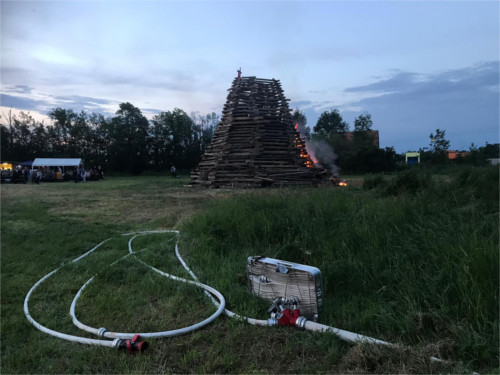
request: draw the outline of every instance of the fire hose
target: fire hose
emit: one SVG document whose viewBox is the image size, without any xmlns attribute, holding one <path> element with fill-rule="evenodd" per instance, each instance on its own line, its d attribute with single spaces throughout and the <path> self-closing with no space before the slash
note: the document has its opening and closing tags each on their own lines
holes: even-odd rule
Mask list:
<svg viewBox="0 0 500 375">
<path fill-rule="evenodd" d="M 33 324 L 39 330 L 52 336 L 71 341 L 86 344 L 104 346 L 119 349 L 127 349 L 129 353 L 137 351 L 142 352 L 148 347 L 148 343 L 140 340 L 143 338 L 156 338 L 167 337 L 185 334 L 200 328 L 210 323 L 223 313 L 225 306 L 225 300 L 222 294 L 213 288 L 197 281 L 187 280 L 161 271 L 133 257 L 156 272 L 168 278 L 202 288 L 203 290 L 216 296 L 218 300 L 218 310 L 208 318 L 196 324 L 179 329 L 157 332 L 130 333 L 112 332 L 103 327 L 98 329 L 86 325 L 82 323 L 76 318 L 75 311 L 76 302 L 87 285 L 93 281 L 94 276 L 89 279 L 80 289 L 75 296 L 71 305 L 70 312 L 73 322 L 78 328 L 97 335 L 100 339 L 93 339 L 62 333 L 48 328 L 40 324 L 30 315 L 29 308 L 29 299 L 32 293 L 46 280 L 58 271 L 62 266 L 52 271 L 43 277 L 30 289 L 25 298 L 24 305 L 24 312 L 29 322 Z M 155 233 L 174 233 L 178 235 L 179 231 L 166 230 L 162 231 L 145 231 L 141 232 L 124 234 L 124 236 L 128 235 L 135 234 L 129 241 L 128 245 L 129 253 L 117 261 L 113 262 L 110 266 L 127 257 L 135 254 L 131 246 L 133 239 L 139 235 Z M 89 255 L 110 239 L 109 238 L 69 263 L 75 263 Z M 104 338 L 113 340 L 105 340 Z"/>
<path fill-rule="evenodd" d="M 24 313 L 29 322 L 41 331 L 58 338 L 78 343 L 103 346 L 119 349 L 126 349 L 129 353 L 142 352 L 148 347 L 147 341 L 140 341 L 144 338 L 159 338 L 176 336 L 188 333 L 208 325 L 223 313 L 229 317 L 245 321 L 252 325 L 265 326 L 294 327 L 311 331 L 324 332 L 331 332 L 343 340 L 353 343 L 362 343 L 377 344 L 394 347 L 398 345 L 384 341 L 311 321 L 300 315 L 296 300 L 285 300 L 281 298 L 277 298 L 269 310 L 271 318 L 267 320 L 262 320 L 241 316 L 225 308 L 226 304 L 223 295 L 215 289 L 200 282 L 196 276 L 181 257 L 178 246 L 178 238 L 175 247 L 175 252 L 178 259 L 184 268 L 194 280 L 189 280 L 166 273 L 144 262 L 135 256 L 136 252 L 132 251 L 132 242 L 137 236 L 158 233 L 173 233 L 178 237 L 180 232 L 176 230 L 156 230 L 126 233 L 121 236 L 128 236 L 133 235 L 128 242 L 128 254 L 109 265 L 109 267 L 130 256 L 145 266 L 162 276 L 201 288 L 217 308 L 216 312 L 201 322 L 182 328 L 173 330 L 154 332 L 128 333 L 124 332 L 112 332 L 103 327 L 97 328 L 88 326 L 78 320 L 75 312 L 76 304 L 84 289 L 94 280 L 95 275 L 85 282 L 75 296 L 71 304 L 70 313 L 73 322 L 77 327 L 98 337 L 98 339 L 94 339 L 62 333 L 48 328 L 39 323 L 29 314 L 29 300 L 32 294 L 42 283 L 61 269 L 64 265 L 50 272 L 33 285 L 27 294 L 24 301 Z M 69 262 L 69 264 L 77 262 L 94 252 L 111 238 L 108 238 L 77 258 Z M 443 361 L 435 357 L 430 357 L 430 361 Z"/>
</svg>

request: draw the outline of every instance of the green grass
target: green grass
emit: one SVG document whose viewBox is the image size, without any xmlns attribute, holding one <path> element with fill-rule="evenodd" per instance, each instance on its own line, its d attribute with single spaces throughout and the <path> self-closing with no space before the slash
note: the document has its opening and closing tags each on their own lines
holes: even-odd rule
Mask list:
<svg viewBox="0 0 500 375">
<path fill-rule="evenodd" d="M 185 188 L 188 178 L 174 179 L 159 175 L 133 177 L 119 176 L 84 184 L 2 185 L 1 257 L 2 373 L 347 373 L 443 373 L 498 372 L 499 257 L 498 252 L 498 168 L 465 168 L 432 176 L 418 170 L 391 175 L 370 177 L 372 182 L 356 178 L 348 188 L 297 188 L 233 191 Z M 24 296 L 35 282 L 56 267 L 62 268 L 35 291 L 29 304 L 32 316 L 47 327 L 75 335 L 92 337 L 73 326 L 69 313 L 70 302 L 82 284 L 97 273 L 78 301 L 76 312 L 80 321 L 97 328 L 103 326 L 116 331 L 160 331 L 184 327 L 206 318 L 216 310 L 199 289 L 162 278 L 130 257 L 116 261 L 127 254 L 128 238 L 119 234 L 137 230 L 175 228 L 181 230 L 180 251 L 199 279 L 223 292 L 231 311 L 265 320 L 268 304 L 248 294 L 245 267 L 248 255 L 264 255 L 321 268 L 325 293 L 325 305 L 320 322 L 402 345 L 396 349 L 348 344 L 331 335 L 283 329 L 256 328 L 223 316 L 203 329 L 184 336 L 150 340 L 151 347 L 144 355 L 130 356 L 110 349 L 81 345 L 54 338 L 34 329 L 22 312 Z M 173 236 L 166 233 L 135 238 L 133 246 L 138 258 L 166 272 L 183 277 L 187 275 L 173 254 Z M 67 263 L 110 236 L 111 240 L 77 264 Z M 450 361 L 443 364 L 429 364 L 428 356 L 439 356 Z"/>
</svg>

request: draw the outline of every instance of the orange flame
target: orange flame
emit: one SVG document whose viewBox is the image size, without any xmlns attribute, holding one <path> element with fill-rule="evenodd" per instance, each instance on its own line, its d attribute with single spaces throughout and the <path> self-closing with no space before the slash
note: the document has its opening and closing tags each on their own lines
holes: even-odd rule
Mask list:
<svg viewBox="0 0 500 375">
<path fill-rule="evenodd" d="M 300 134 L 301 133 L 296 133 L 294 137 L 294 142 L 295 146 L 300 152 L 299 154 L 301 158 L 307 159 L 304 161 L 304 165 L 309 168 L 314 168 L 315 165 L 318 161 L 311 155 L 307 152 L 307 147 L 304 141 L 300 136 Z M 298 121 L 294 127 L 295 131 L 299 132 L 298 131 L 299 125 Z"/>
</svg>

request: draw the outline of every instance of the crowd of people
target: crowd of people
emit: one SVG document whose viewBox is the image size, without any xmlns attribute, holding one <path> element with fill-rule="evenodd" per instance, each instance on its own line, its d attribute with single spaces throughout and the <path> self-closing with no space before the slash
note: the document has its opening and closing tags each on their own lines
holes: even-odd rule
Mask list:
<svg viewBox="0 0 500 375">
<path fill-rule="evenodd" d="M 1 181 L 2 183 L 7 182 L 12 182 L 19 183 L 19 182 L 23 183 L 24 181 L 24 177 L 23 170 L 19 167 L 14 170 L 10 169 L 11 168 L 1 170 Z"/>
<path fill-rule="evenodd" d="M 37 169 L 31 169 L 25 166 L 22 169 L 19 165 L 15 170 L 7 169 L 1 171 L 1 179 L 2 183 L 25 183 L 40 184 L 40 182 L 52 182 L 73 181 L 76 183 L 80 182 L 93 181 L 104 179 L 104 174 L 101 166 L 95 166 L 89 170 L 85 169 L 83 165 L 76 167 L 40 167 Z"/>
</svg>

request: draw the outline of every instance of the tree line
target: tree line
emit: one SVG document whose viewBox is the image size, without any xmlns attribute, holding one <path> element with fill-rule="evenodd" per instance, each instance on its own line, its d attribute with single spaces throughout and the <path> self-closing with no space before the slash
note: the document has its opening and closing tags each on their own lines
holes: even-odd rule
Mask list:
<svg viewBox="0 0 500 375">
<path fill-rule="evenodd" d="M 47 113 L 52 121 L 52 126 L 35 121 L 31 115 L 23 112 L 8 119 L 4 116 L 0 129 L 2 159 L 20 162 L 38 157 L 83 158 L 87 167 L 100 166 L 109 171 L 120 171 L 138 174 L 145 170 L 166 171 L 174 164 L 178 169 L 188 170 L 195 168 L 201 160 L 204 151 L 210 142 L 220 118 L 214 113 L 201 116 L 194 114 L 189 115 L 179 108 L 159 113 L 148 120 L 140 110 L 129 102 L 120 104 L 115 116 L 107 117 L 101 114 L 82 111 L 77 113 L 70 109 L 56 108 Z M 354 130 L 350 132 L 349 126 L 337 109 L 323 112 L 312 130 L 307 124 L 307 117 L 297 108 L 292 114 L 293 123 L 298 124 L 302 136 L 312 144 L 319 142 L 327 145 L 335 154 L 335 162 L 342 173 L 388 172 L 404 167 L 404 155 L 397 154 L 393 147 L 379 148 L 374 140 L 373 121 L 369 113 L 360 114 L 354 121 Z M 422 164 L 441 164 L 450 162 L 445 154 L 450 142 L 446 138 L 445 130 L 436 129 L 436 133 L 430 133 L 430 146 L 419 149 Z M 460 157 L 454 162 L 481 165 L 487 164 L 487 158 L 498 158 L 499 144 L 476 147 L 473 143 L 466 157 Z"/>
<path fill-rule="evenodd" d="M 206 147 L 209 143 L 219 119 L 218 115 L 212 113 L 205 116 L 190 115 L 178 108 L 156 114 L 150 121 L 142 114 L 141 110 L 130 103 L 126 102 L 120 104 L 115 116 L 107 117 L 101 114 L 82 111 L 77 113 L 70 109 L 56 108 L 47 113 L 53 124 L 48 126 L 34 120 L 29 114 L 21 112 L 19 116 L 14 116 L 0 126 L 2 156 L 3 160 L 22 161 L 39 157 L 63 158 L 76 157 L 82 158 L 88 167 L 100 165 L 108 170 L 129 172 L 137 174 L 147 169 L 160 171 L 167 170 L 173 165 L 180 169 L 190 169 L 197 166 Z M 4 116 L 3 123 L 7 120 Z"/>
<path fill-rule="evenodd" d="M 336 158 L 335 162 L 342 173 L 360 173 L 390 171 L 397 169 L 403 159 L 403 157 L 395 152 L 394 147 L 387 147 L 381 150 L 375 140 L 376 135 L 373 131 L 373 121 L 370 113 L 361 113 L 354 121 L 354 130 L 350 132 L 349 124 L 344 120 L 338 110 L 335 109 L 330 111 L 324 111 L 320 116 L 316 124 L 312 130 L 307 126 L 307 120 L 304 114 L 298 110 L 294 111 L 292 117 L 295 122 L 299 123 L 299 127 L 307 140 L 313 144 L 316 142 L 321 142 L 328 145 L 335 154 Z M 318 158 L 321 163 L 321 156 Z"/>
<path fill-rule="evenodd" d="M 365 173 L 388 172 L 398 170 L 406 167 L 404 154 L 397 154 L 393 147 L 379 148 L 374 141 L 373 125 L 372 116 L 368 113 L 360 114 L 354 121 L 354 130 L 350 132 L 349 124 L 344 120 L 338 110 L 334 109 L 330 111 L 323 111 L 312 131 L 307 125 L 307 119 L 301 111 L 295 110 L 292 117 L 295 123 L 299 123 L 299 127 L 306 139 L 312 142 L 321 141 L 329 145 L 336 155 L 336 164 L 343 173 Z M 485 146 L 478 147 L 472 143 L 467 151 L 461 153 L 455 160 L 449 160 L 447 153 L 449 149 L 450 142 L 446 137 L 446 130 L 438 129 L 429 135 L 429 147 L 421 147 L 418 151 L 421 156 L 421 162 L 422 166 L 429 165 L 464 164 L 479 166 L 490 164 L 489 159 L 499 158 L 500 150 L 500 144 L 485 144 Z"/>
</svg>

